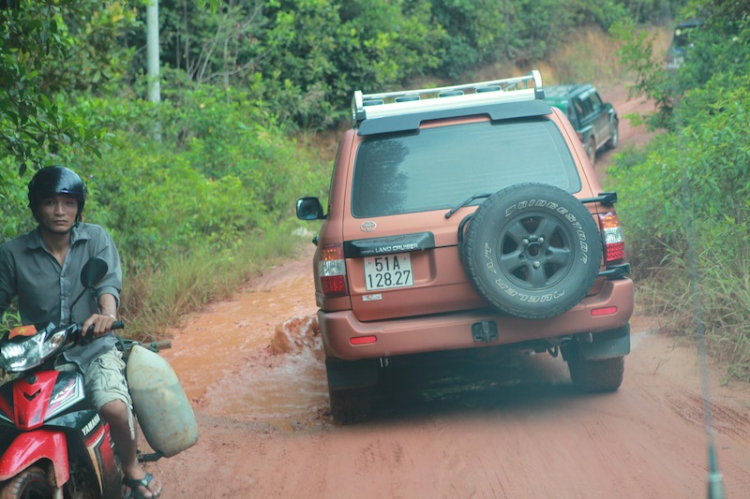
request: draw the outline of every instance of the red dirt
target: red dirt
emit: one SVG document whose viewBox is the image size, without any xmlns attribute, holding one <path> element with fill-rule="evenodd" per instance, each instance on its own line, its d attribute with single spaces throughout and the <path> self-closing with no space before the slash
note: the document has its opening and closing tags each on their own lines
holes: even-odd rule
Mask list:
<svg viewBox="0 0 750 499">
<path fill-rule="evenodd" d="M 602 181 L 605 176 L 604 171 L 609 165 L 612 154 L 631 147 L 636 148 L 644 145 L 653 137 L 654 133 L 648 131 L 646 125 L 631 126 L 626 116 L 632 114 L 642 112 L 648 112 L 652 110 L 652 105 L 640 98 L 628 99 L 628 89 L 621 85 L 613 88 L 601 87 L 600 91 L 603 101 L 612 103 L 617 112 L 620 122 L 619 128 L 620 136 L 620 146 L 613 150 L 601 150 L 597 156 L 595 164 L 595 168 L 599 174 Z"/>
<path fill-rule="evenodd" d="M 626 375 L 620 391 L 610 395 L 580 395 L 573 390 L 563 360 L 545 355 L 511 357 L 478 355 L 437 366 L 408 366 L 389 380 L 395 392 L 370 422 L 348 427 L 331 426 L 327 405 L 327 390 L 314 314 L 310 245 L 305 254 L 252 280 L 233 300 L 212 305 L 207 311 L 190 318 L 173 339 L 173 348 L 163 353 L 178 374 L 193 405 L 200 428 L 199 444 L 179 455 L 147 466 L 164 482 L 164 499 L 188 497 L 225 498 L 253 497 L 272 498 L 467 498 L 689 498 L 706 496 L 708 468 L 707 443 L 699 366 L 693 344 L 658 333 L 658 320 L 635 316 L 632 325 L 632 352 L 626 359 Z M 713 371 L 710 380 L 715 442 L 727 497 L 746 497 L 750 486 L 750 387 L 738 384 L 719 386 L 720 375 Z M 649 139 L 644 130 L 631 130 L 624 118 L 621 123 L 621 144 L 639 144 Z M 605 94 L 622 115 L 629 104 Z M 597 171 L 606 168 L 608 152 L 598 159 Z"/>
</svg>

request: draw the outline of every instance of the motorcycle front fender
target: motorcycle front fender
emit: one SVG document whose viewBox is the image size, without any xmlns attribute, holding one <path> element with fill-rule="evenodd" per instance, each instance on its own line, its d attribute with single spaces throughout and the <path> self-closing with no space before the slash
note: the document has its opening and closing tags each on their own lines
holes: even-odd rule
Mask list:
<svg viewBox="0 0 750 499">
<path fill-rule="evenodd" d="M 44 429 L 39 429 L 33 431 L 20 433 L 4 452 L 0 458 L 0 481 L 4 481 L 13 477 L 31 465 L 43 459 L 51 461 L 53 468 L 57 487 L 62 487 L 69 479 L 69 463 L 67 451 L 67 440 L 65 434 L 59 431 L 52 431 Z"/>
</svg>

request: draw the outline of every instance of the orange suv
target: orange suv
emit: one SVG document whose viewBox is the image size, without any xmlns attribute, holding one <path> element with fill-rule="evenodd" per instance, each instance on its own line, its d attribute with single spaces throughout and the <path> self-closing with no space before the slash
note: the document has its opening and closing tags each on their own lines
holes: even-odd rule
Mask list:
<svg viewBox="0 0 750 499">
<path fill-rule="evenodd" d="M 366 418 L 381 371 L 401 356 L 418 353 L 475 348 L 512 347 L 527 351 L 561 353 L 568 364 L 573 385 L 584 391 L 615 391 L 623 378 L 623 357 L 630 352 L 630 320 L 634 304 L 634 290 L 624 248 L 623 235 L 615 209 L 616 192 L 603 192 L 575 130 L 562 112 L 546 103 L 540 73 L 534 70 L 526 76 L 437 88 L 372 94 L 355 91 L 352 106 L 352 128 L 344 133 L 335 161 L 327 211 L 315 196 L 297 200 L 297 217 L 303 220 L 322 220 L 313 265 L 320 328 L 324 344 L 332 418 L 341 425 Z"/>
</svg>

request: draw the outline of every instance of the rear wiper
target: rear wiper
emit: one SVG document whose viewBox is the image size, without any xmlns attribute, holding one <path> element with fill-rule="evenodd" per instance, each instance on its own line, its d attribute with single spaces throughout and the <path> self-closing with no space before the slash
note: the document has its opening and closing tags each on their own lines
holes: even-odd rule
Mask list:
<svg viewBox="0 0 750 499">
<path fill-rule="evenodd" d="M 475 194 L 471 196 L 467 199 L 455 207 L 445 214 L 446 219 L 450 218 L 451 216 L 461 208 L 466 206 L 473 201 L 480 198 L 486 198 L 490 197 L 493 193 L 487 193 L 483 194 Z"/>
</svg>

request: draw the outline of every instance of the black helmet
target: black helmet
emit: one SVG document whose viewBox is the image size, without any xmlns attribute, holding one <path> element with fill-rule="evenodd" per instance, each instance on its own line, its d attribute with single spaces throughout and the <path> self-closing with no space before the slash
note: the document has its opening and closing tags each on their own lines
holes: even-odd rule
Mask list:
<svg viewBox="0 0 750 499">
<path fill-rule="evenodd" d="M 28 185 L 28 190 L 29 206 L 37 219 L 37 207 L 42 200 L 61 194 L 66 194 L 76 198 L 78 205 L 78 211 L 76 217 L 76 222 L 80 222 L 87 195 L 87 190 L 86 186 L 81 179 L 75 172 L 68 168 L 60 166 L 48 166 L 38 171 L 31 180 Z"/>
</svg>

